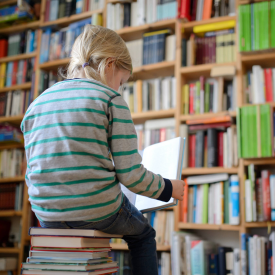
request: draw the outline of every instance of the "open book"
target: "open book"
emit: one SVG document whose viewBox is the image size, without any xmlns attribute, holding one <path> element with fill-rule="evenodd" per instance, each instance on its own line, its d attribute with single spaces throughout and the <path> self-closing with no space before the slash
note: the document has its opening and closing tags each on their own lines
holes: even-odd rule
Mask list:
<svg viewBox="0 0 275 275">
<path fill-rule="evenodd" d="M 159 143 L 146 147 L 143 152 L 143 156 L 142 165 L 150 171 L 156 174 L 159 174 L 163 177 L 169 179 L 181 179 L 183 160 L 185 141 L 185 139 L 179 137 L 170 140 Z M 144 213 L 159 210 L 164 208 L 173 206 L 177 205 L 177 199 L 171 198 L 169 202 L 164 202 L 133 193 L 123 185 L 121 184 L 122 191 L 127 197 L 132 204 L 136 206 L 137 209 Z"/>
</svg>

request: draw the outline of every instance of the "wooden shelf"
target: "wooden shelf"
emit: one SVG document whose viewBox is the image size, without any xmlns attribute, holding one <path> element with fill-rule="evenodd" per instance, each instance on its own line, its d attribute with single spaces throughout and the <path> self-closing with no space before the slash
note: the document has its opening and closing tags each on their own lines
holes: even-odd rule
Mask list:
<svg viewBox="0 0 275 275">
<path fill-rule="evenodd" d="M 269 50 L 258 52 L 241 53 L 241 61 L 245 66 L 249 68 L 253 66 L 254 65 L 260 65 L 264 67 L 272 67 L 274 66 L 275 58 L 275 50 L 273 49 L 274 50 Z"/>
<path fill-rule="evenodd" d="M 17 61 L 19 60 L 31 58 L 36 56 L 38 54 L 35 52 L 31 52 L 33 53 L 27 53 L 18 55 L 3 57 L 4 58 L 0 58 L 0 63 L 10 62 L 13 61 Z"/>
<path fill-rule="evenodd" d="M 198 65 L 183 67 L 181 69 L 181 73 L 185 78 L 192 79 L 197 79 L 202 75 L 209 77 L 210 76 L 211 70 L 213 67 L 228 66 L 236 66 L 236 62 L 230 62 L 228 63 L 214 63 Z"/>
<path fill-rule="evenodd" d="M 195 175 L 212 174 L 224 173 L 233 174 L 237 174 L 238 172 L 238 167 L 229 168 L 223 167 L 212 167 L 210 168 L 186 168 L 182 170 L 182 175 Z"/>
<path fill-rule="evenodd" d="M 184 30 L 184 33 L 192 33 L 194 27 L 207 24 L 216 23 L 222 22 L 230 20 L 236 20 L 237 17 L 235 16 L 224 16 L 222 17 L 210 18 L 210 19 L 198 21 L 189 21 L 191 22 L 182 23 L 182 26 Z"/>
<path fill-rule="evenodd" d="M 21 182 L 25 181 L 25 176 L 16 176 L 18 177 L 6 178 L 2 178 L 0 179 L 0 183 L 16 182 Z"/>
<path fill-rule="evenodd" d="M 225 224 L 218 225 L 214 224 L 203 224 L 189 223 L 179 222 L 179 228 L 182 229 L 189 229 L 206 230 L 219 230 L 234 231 L 238 231 L 240 230 L 240 226 Z"/>
<path fill-rule="evenodd" d="M 83 13 L 71 15 L 72 16 L 60 18 L 56 20 L 50 21 L 45 22 L 40 25 L 42 28 L 51 26 L 55 26 L 64 27 L 69 25 L 74 22 L 82 20 L 90 17 L 94 14 L 98 13 L 102 13 L 103 11 L 104 10 L 100 9 L 99 10 L 83 12 Z"/>
<path fill-rule="evenodd" d="M 134 40 L 142 38 L 143 33 L 161 29 L 168 28 L 174 30 L 175 28 L 176 19 L 169 19 L 167 20 L 163 20 L 155 22 L 150 24 L 146 24 L 139 26 L 130 27 L 126 27 L 116 31 L 122 38 L 126 41 Z"/>
<path fill-rule="evenodd" d="M 22 143 L 23 144 L 19 143 L 17 143 L 13 142 L 15 143 L 5 144 L 1 144 L 1 141 L 0 144 L 0 150 L 9 149 L 15 149 L 19 148 L 20 149 L 24 149 L 24 144 Z"/>
<path fill-rule="evenodd" d="M 174 74 L 175 66 L 175 61 L 165 61 L 161 62 L 152 64 L 144 65 L 133 69 L 133 80 L 142 79 L 144 80 L 147 79 L 162 77 L 169 76 Z"/>
<path fill-rule="evenodd" d="M 1 1 L 0 4 L 0 8 L 1 8 L 8 5 L 16 5 L 17 4 L 17 0 L 7 0 L 5 1 Z"/>
<path fill-rule="evenodd" d="M 70 62 L 70 58 L 66 58 L 64 59 L 55 60 L 51 61 L 45 62 L 39 65 L 39 68 L 42 70 L 50 71 L 53 70 L 57 70 L 59 66 L 60 67 L 65 66 Z"/>
<path fill-rule="evenodd" d="M 1 210 L 0 213 L 0 217 L 9 217 L 18 216 L 22 216 L 22 211 L 8 210 Z"/>
<path fill-rule="evenodd" d="M 135 124 L 138 124 L 143 122 L 147 120 L 153 119 L 157 119 L 164 118 L 174 117 L 175 113 L 175 109 L 171 109 L 167 110 L 151 111 L 139 113 L 132 113 L 132 118 Z"/>
<path fill-rule="evenodd" d="M 122 244 L 114 243 L 109 244 L 111 245 L 112 250 L 128 250 L 128 248 L 127 244 L 123 243 Z M 157 251 L 170 251 L 171 247 L 170 246 L 158 245 L 157 246 Z"/>
<path fill-rule="evenodd" d="M 236 112 L 234 111 L 222 111 L 224 112 L 215 113 L 211 113 L 197 114 L 181 115 L 180 117 L 180 121 L 184 122 L 188 120 L 193 120 L 205 118 L 209 118 L 221 116 L 225 116 L 228 115 L 232 117 L 236 117 Z"/>
<path fill-rule="evenodd" d="M 272 226 L 270 227 L 275 227 L 275 222 L 273 221 L 268 221 L 270 222 L 264 221 L 266 222 L 246 222 L 245 225 L 246 228 L 258 228 Z"/>
<path fill-rule="evenodd" d="M 3 92 L 7 92 L 17 90 L 24 90 L 31 89 L 31 87 L 32 83 L 30 82 L 25 82 L 27 83 L 16 85 L 10 86 L 8 87 L 0 88 L 0 93 Z"/>
<path fill-rule="evenodd" d="M 20 124 L 24 117 L 24 115 L 17 115 L 19 116 L 4 117 L 0 116 L 0 123 L 2 123 L 6 122 L 16 124 Z"/>
<path fill-rule="evenodd" d="M 260 165 L 275 165 L 275 157 L 264 157 L 262 158 L 258 158 L 244 159 L 244 165 L 247 166 L 251 164 Z"/>
<path fill-rule="evenodd" d="M 7 247 L 9 248 L 4 248 L 0 247 L 0 254 L 5 254 L 3 253 L 11 254 L 20 253 L 20 248 L 13 248 Z"/>
<path fill-rule="evenodd" d="M 0 34 L 9 35 L 13 33 L 19 32 L 30 29 L 35 29 L 39 28 L 40 24 L 40 21 L 32 21 L 34 22 L 25 23 L 18 25 L 2 28 L 0 28 Z"/>
</svg>

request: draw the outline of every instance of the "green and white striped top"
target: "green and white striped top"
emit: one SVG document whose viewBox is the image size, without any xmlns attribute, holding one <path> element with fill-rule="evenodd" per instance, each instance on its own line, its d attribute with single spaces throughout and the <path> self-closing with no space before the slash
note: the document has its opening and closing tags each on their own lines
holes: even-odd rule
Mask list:
<svg viewBox="0 0 275 275">
<path fill-rule="evenodd" d="M 28 187 L 29 199 L 33 210 L 42 221 L 97 221 L 105 219 L 119 211 L 123 198 L 119 182 L 123 184 L 133 192 L 154 198 L 161 198 L 166 188 L 166 181 L 159 175 L 154 174 L 143 167 L 137 148 L 137 136 L 128 106 L 119 93 L 97 81 L 85 79 L 72 79 L 57 83 L 43 93 L 30 105 L 22 122 L 21 129 L 24 134 L 27 164 L 26 181 Z M 111 152 L 113 161 L 109 158 Z M 171 194 L 165 200 L 170 199 Z"/>
</svg>

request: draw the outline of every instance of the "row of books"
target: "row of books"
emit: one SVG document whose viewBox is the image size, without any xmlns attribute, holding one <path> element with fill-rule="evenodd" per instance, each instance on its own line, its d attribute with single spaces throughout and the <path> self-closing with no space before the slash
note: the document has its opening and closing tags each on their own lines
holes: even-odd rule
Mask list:
<svg viewBox="0 0 275 275">
<path fill-rule="evenodd" d="M 188 274 L 192 275 L 201 274 L 199 275 L 216 274 L 222 275 L 231 274 L 236 275 L 240 274 L 240 249 L 235 248 L 220 246 L 213 242 L 204 240 L 202 238 L 195 234 L 187 232 L 173 232 L 173 241 L 171 250 L 172 268 L 172 275 Z"/>
<path fill-rule="evenodd" d="M 226 80 L 222 78 L 215 79 L 213 78 L 209 78 L 205 79 L 202 75 L 197 82 L 193 82 L 193 81 L 188 84 L 185 84 L 182 88 L 182 93 L 181 97 L 182 101 L 182 113 L 187 115 L 188 114 L 200 114 L 212 112 L 215 113 L 223 111 L 232 111 L 236 109 L 236 79 L 230 80 Z"/>
<path fill-rule="evenodd" d="M 23 143 L 23 135 L 20 129 L 14 126 L 6 124 L 5 125 L 1 124 L 3 125 L 0 125 L 0 142 L 10 142 Z M 23 174 L 22 172 L 21 176 Z"/>
<path fill-rule="evenodd" d="M 275 68 L 263 68 L 257 65 L 252 66 L 252 71 L 248 71 L 246 75 L 243 76 L 245 93 L 244 94 L 245 98 L 244 102 L 248 104 L 255 104 L 269 102 L 273 102 L 275 99 Z"/>
<path fill-rule="evenodd" d="M 237 113 L 238 141 L 238 154 L 240 158 L 267 157 L 273 156 L 273 139 L 274 133 L 272 132 L 274 120 L 274 114 L 272 113 L 270 105 L 265 104 L 261 105 L 245 106 L 237 109 Z"/>
<path fill-rule="evenodd" d="M 0 39 L 0 58 L 8 56 L 19 55 L 19 54 L 30 53 L 35 51 L 37 47 L 37 36 L 38 32 L 37 30 L 35 31 L 29 30 L 27 31 L 22 33 L 11 35 L 6 39 Z"/>
<path fill-rule="evenodd" d="M 1 257 L 0 260 L 0 274 L 3 275 L 16 275 L 17 262 L 17 258 L 13 257 Z"/>
<path fill-rule="evenodd" d="M 141 124 L 135 125 L 136 133 L 137 131 L 138 141 L 138 150 L 142 150 L 148 146 L 156 143 L 171 139 L 176 137 L 175 128 L 175 119 L 173 118 L 170 118 L 166 119 L 146 120 L 145 124 Z"/>
<path fill-rule="evenodd" d="M 267 221 L 275 221 L 275 176 L 271 171 L 267 170 L 261 170 L 257 166 L 255 170 L 254 164 L 248 165 L 248 178 L 245 182 L 245 212 L 246 222 L 251 222 L 260 221 L 258 222 Z"/>
<path fill-rule="evenodd" d="M 230 1 L 223 0 L 219 1 L 213 0 L 180 0 L 179 2 L 178 17 L 181 18 L 185 19 L 187 21 L 197 21 L 210 19 L 212 17 L 217 17 L 230 15 L 234 15 L 235 13 L 235 0 L 228 0 Z"/>
<path fill-rule="evenodd" d="M 175 0 L 164 1 L 150 0 L 137 0 L 137 2 L 127 3 L 122 3 L 110 4 L 112 3 L 107 4 L 107 27 L 114 30 L 118 30 L 124 27 L 137 26 L 141 25 L 148 24 L 161 20 L 170 19 L 176 18 L 177 14 L 177 1 Z"/>
<path fill-rule="evenodd" d="M 176 107 L 176 81 L 175 77 L 168 77 L 164 78 L 159 78 L 142 81 L 130 82 L 125 85 L 123 90 L 122 95 L 124 99 L 127 103 L 131 112 L 133 113 L 150 111 L 153 110 L 164 110 L 171 109 Z"/>
<path fill-rule="evenodd" d="M 191 125 L 188 127 L 182 128 L 182 132 L 187 132 L 186 135 L 188 139 L 186 146 L 186 150 L 188 150 L 188 167 L 194 167 L 198 168 L 203 167 L 227 167 L 229 168 L 238 166 L 237 144 L 237 140 L 236 127 L 227 122 L 223 122 L 218 126 L 214 124 L 198 125 Z"/>
<path fill-rule="evenodd" d="M 0 168 L 0 177 L 3 178 L 9 178 L 23 175 L 25 171 L 23 169 L 25 166 L 23 162 L 24 158 L 24 151 L 23 151 L 19 149 L 5 149 L 1 151 L 0 152 L 0 161 L 1 159 Z"/>
<path fill-rule="evenodd" d="M 241 233 L 241 266 L 242 274 L 259 275 L 274 274 L 274 265 L 275 243 L 275 232 L 272 232 L 270 235 L 265 237 L 256 235 L 250 235 L 246 233 Z"/>
<path fill-rule="evenodd" d="M 38 274 L 36 275 L 49 274 L 64 275 L 69 273 L 72 274 L 78 274 L 80 273 L 84 275 L 93 274 L 108 274 L 117 272 L 118 267 L 117 262 L 112 261 L 108 254 L 111 248 L 109 242 L 112 237 L 123 237 L 118 235 L 111 235 L 98 231 L 93 230 L 65 229 L 51 229 L 38 227 L 40 228 L 30 228 L 29 233 L 31 237 L 31 249 L 26 262 L 22 263 L 22 267 L 21 274 Z"/>
<path fill-rule="evenodd" d="M 0 186 L 0 210 L 13 210 L 20 211 L 22 210 L 23 192 L 24 182 L 18 184 L 14 183 L 2 184 Z"/>
<path fill-rule="evenodd" d="M 182 66 L 189 66 L 202 64 L 215 63 L 220 63 L 233 62 L 236 60 L 235 45 L 235 36 L 234 29 L 230 29 L 228 30 L 212 32 L 205 33 L 204 37 L 198 37 L 193 34 L 191 34 L 189 41 L 185 38 L 182 39 Z"/>
<path fill-rule="evenodd" d="M 12 116 L 23 115 L 27 110 L 33 99 L 33 93 L 30 91 L 23 91 L 17 90 L 19 91 L 11 91 L 0 95 L 0 116 L 4 116 L 8 117 Z"/>
<path fill-rule="evenodd" d="M 35 58 L 36 60 L 35 56 L 34 58 L 5 63 L 1 63 L 0 68 L 0 88 L 7 87 L 14 85 L 17 85 L 25 83 L 31 81 L 33 72 L 35 67 Z"/>
<path fill-rule="evenodd" d="M 62 81 L 63 79 L 57 72 L 53 71 L 48 71 L 50 72 L 44 71 L 40 71 L 40 77 L 39 82 L 38 93 L 39 95 L 45 91 L 47 89 L 53 85 L 57 82 Z"/>
<path fill-rule="evenodd" d="M 144 34 L 142 39 L 135 40 L 125 43 L 128 49 L 132 59 L 133 67 L 138 67 L 144 65 L 156 63 L 164 61 L 175 61 L 175 50 L 176 48 L 175 43 L 175 39 L 176 39 L 175 35 L 168 35 L 171 31 L 167 29 L 168 30 L 163 30 Z"/>
<path fill-rule="evenodd" d="M 239 52 L 248 51 L 252 51 L 263 50 L 271 48 L 275 48 L 275 1 L 267 1 L 265 2 L 255 3 L 244 5 L 240 5 L 238 9 L 239 23 Z"/>
<path fill-rule="evenodd" d="M 213 175 L 193 176 L 185 179 L 186 185 L 184 190 L 185 194 L 184 202 L 181 205 L 181 213 L 180 220 L 184 222 L 202 224 L 227 224 L 238 225 L 240 221 L 239 206 L 239 181 L 237 175 L 231 175 L 229 178 L 228 174 L 215 174 Z"/>
<path fill-rule="evenodd" d="M 99 9 L 103 9 L 105 4 L 105 0 L 74 0 L 70 1 L 62 0 L 47 0 L 46 2 L 45 15 L 45 21 L 51 21 L 56 20 L 59 18 L 67 17 L 72 15 L 75 14 L 79 14 L 83 12 L 90 11 L 98 10 Z"/>
<path fill-rule="evenodd" d="M 67 28 L 64 28 L 59 31 L 53 32 L 51 28 L 48 28 L 43 32 L 41 40 L 40 59 L 40 63 L 43 63 L 49 61 L 66 58 L 70 56 L 71 50 L 74 43 L 76 39 L 83 31 L 85 25 L 87 24 L 98 25 L 102 25 L 102 14 L 94 14 L 92 17 L 87 19 L 70 24 Z"/>
</svg>

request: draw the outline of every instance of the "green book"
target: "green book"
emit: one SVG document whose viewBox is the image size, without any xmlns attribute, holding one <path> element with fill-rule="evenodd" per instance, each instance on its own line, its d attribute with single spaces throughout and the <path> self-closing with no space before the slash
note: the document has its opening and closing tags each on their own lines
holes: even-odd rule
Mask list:
<svg viewBox="0 0 275 275">
<path fill-rule="evenodd" d="M 251 51 L 251 10 L 250 5 L 245 5 L 245 27 L 244 31 L 245 37 L 245 51 Z"/>
<path fill-rule="evenodd" d="M 202 224 L 207 224 L 208 222 L 208 198 L 209 188 L 209 184 L 203 184 L 203 194 L 202 211 Z"/>
<path fill-rule="evenodd" d="M 255 106 L 248 106 L 248 116 L 249 126 L 248 124 L 249 130 L 249 136 L 250 138 L 248 139 L 249 145 L 249 157 L 258 157 L 257 142 L 258 142 L 257 137 L 257 107 Z"/>
<path fill-rule="evenodd" d="M 242 156 L 243 158 L 247 158 L 249 155 L 248 151 L 249 145 L 248 140 L 247 136 L 248 138 L 248 112 L 247 108 L 249 107 L 242 107 L 241 112 L 241 136 L 242 152 Z"/>
<path fill-rule="evenodd" d="M 123 273 L 124 267 L 123 269 L 124 263 L 124 252 L 122 251 L 120 251 L 119 256 L 119 275 L 123 275 Z"/>
<path fill-rule="evenodd" d="M 200 83 L 198 80 L 196 83 L 196 87 L 195 102 L 195 112 L 196 114 L 200 114 Z"/>
<path fill-rule="evenodd" d="M 254 22 L 254 36 L 253 34 L 254 40 L 254 50 L 259 50 L 260 48 L 260 24 L 259 11 L 259 7 L 261 3 L 255 3 L 253 4 L 254 16 L 253 18 Z"/>
<path fill-rule="evenodd" d="M 261 2 L 260 5 L 260 48 L 261 50 L 268 49 L 270 44 L 269 41 L 270 28 L 269 19 L 270 15 L 269 14 L 269 2 Z"/>
<path fill-rule="evenodd" d="M 237 115 L 236 119 L 237 125 L 237 146 L 238 154 L 238 158 L 242 158 L 243 157 L 242 150 L 242 139 L 241 128 L 242 130 L 241 125 L 241 108 L 238 107 L 237 110 Z"/>
<path fill-rule="evenodd" d="M 205 87 L 204 100 L 205 100 L 204 105 L 204 112 L 207 113 L 209 112 L 210 95 L 210 85 L 209 83 L 205 83 Z"/>
<path fill-rule="evenodd" d="M 229 202 L 230 204 L 229 199 L 229 190 L 230 186 L 229 184 L 229 180 L 226 180 L 224 183 L 223 188 L 224 186 L 224 192 L 223 190 L 224 196 L 224 222 L 225 224 L 229 224 Z"/>
<path fill-rule="evenodd" d="M 239 28 L 239 51 L 243 51 L 245 50 L 244 43 L 244 30 L 243 32 L 244 28 L 244 5 L 240 5 L 238 9 Z"/>
<path fill-rule="evenodd" d="M 262 157 L 267 157 L 272 156 L 272 149 L 271 134 L 271 112 L 270 108 L 272 108 L 268 105 L 266 104 L 260 106 L 260 126 L 261 146 L 261 151 Z"/>
<path fill-rule="evenodd" d="M 270 26 L 271 24 L 270 34 L 271 38 L 270 36 L 271 42 L 271 48 L 275 48 L 275 1 L 271 1 L 270 4 L 270 23 L 271 21 Z"/>
</svg>

